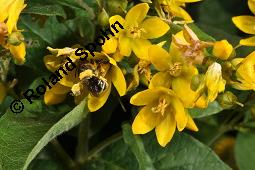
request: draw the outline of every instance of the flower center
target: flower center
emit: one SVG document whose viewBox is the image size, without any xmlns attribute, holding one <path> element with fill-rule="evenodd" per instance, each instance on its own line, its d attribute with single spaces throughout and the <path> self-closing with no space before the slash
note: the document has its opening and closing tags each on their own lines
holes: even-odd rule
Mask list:
<svg viewBox="0 0 255 170">
<path fill-rule="evenodd" d="M 169 105 L 166 99 L 162 98 L 160 98 L 159 101 L 158 105 L 156 107 L 152 107 L 152 109 L 151 110 L 155 113 L 160 113 L 163 117 L 165 112 L 165 111 L 168 105 Z"/>
<path fill-rule="evenodd" d="M 149 61 L 143 60 L 141 59 L 138 64 L 138 71 L 140 74 L 144 74 L 147 80 L 150 80 L 151 78 L 151 74 L 150 67 L 151 63 Z"/>
<path fill-rule="evenodd" d="M 182 63 L 178 62 L 177 62 L 173 64 L 170 64 L 169 67 L 170 67 L 169 70 L 170 75 L 174 76 L 175 77 L 179 76 L 181 74 L 182 70 Z"/>
<path fill-rule="evenodd" d="M 135 26 L 128 28 L 128 32 L 127 33 L 128 37 L 133 38 L 141 38 L 142 34 L 142 33 L 146 33 L 146 30 L 143 28 L 139 28 L 138 26 Z"/>
</svg>

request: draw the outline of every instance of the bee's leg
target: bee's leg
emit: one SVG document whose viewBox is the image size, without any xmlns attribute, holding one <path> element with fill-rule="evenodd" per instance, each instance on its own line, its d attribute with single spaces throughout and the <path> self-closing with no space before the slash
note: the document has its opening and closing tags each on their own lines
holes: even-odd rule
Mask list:
<svg viewBox="0 0 255 170">
<path fill-rule="evenodd" d="M 90 77 L 95 76 L 92 70 L 88 69 L 89 70 L 86 70 L 80 73 L 79 78 L 81 80 L 83 80 L 85 78 L 92 78 Z"/>
</svg>

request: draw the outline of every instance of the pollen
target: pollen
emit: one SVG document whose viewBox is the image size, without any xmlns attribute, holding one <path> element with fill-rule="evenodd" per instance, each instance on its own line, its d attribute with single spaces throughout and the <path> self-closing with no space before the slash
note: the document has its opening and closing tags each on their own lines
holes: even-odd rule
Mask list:
<svg viewBox="0 0 255 170">
<path fill-rule="evenodd" d="M 142 33 L 146 33 L 146 30 L 144 28 L 140 28 L 137 26 L 132 27 L 128 28 L 128 32 L 127 33 L 130 38 L 141 38 L 142 34 Z"/>
<path fill-rule="evenodd" d="M 175 77 L 179 76 L 181 74 L 182 70 L 182 63 L 178 62 L 175 63 L 168 66 L 170 67 L 169 70 L 170 75 L 174 76 Z"/>
<path fill-rule="evenodd" d="M 152 107 L 152 109 L 151 110 L 155 113 L 160 113 L 163 117 L 164 115 L 164 114 L 168 105 L 168 103 L 166 99 L 162 98 L 160 98 L 159 101 L 158 105 L 156 107 Z"/>
</svg>

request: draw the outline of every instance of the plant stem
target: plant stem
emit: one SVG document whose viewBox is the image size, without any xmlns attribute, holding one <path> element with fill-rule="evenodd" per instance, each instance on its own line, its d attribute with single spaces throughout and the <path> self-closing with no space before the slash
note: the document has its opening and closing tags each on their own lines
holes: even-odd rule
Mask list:
<svg viewBox="0 0 255 170">
<path fill-rule="evenodd" d="M 102 142 L 90 151 L 80 159 L 80 163 L 82 166 L 85 162 L 86 163 L 87 160 L 92 159 L 92 157 L 94 157 L 97 153 L 101 151 L 109 145 L 118 140 L 122 137 L 122 133 L 120 132 L 108 138 Z"/>
<path fill-rule="evenodd" d="M 79 127 L 78 136 L 78 143 L 77 145 L 75 159 L 78 164 L 79 164 L 80 160 L 83 159 L 84 155 L 87 155 L 88 149 L 88 139 L 89 123 L 89 115 L 80 123 Z"/>
<path fill-rule="evenodd" d="M 75 167 L 75 163 L 66 152 L 59 143 L 57 139 L 53 139 L 50 143 L 53 147 L 56 153 L 65 165 L 65 167 L 67 167 L 69 169 L 73 169 Z"/>
</svg>

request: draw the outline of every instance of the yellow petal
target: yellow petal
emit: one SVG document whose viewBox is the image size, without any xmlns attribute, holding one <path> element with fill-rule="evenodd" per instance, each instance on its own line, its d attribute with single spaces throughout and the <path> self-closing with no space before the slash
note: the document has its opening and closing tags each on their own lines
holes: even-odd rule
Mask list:
<svg viewBox="0 0 255 170">
<path fill-rule="evenodd" d="M 248 4 L 249 8 L 252 12 L 254 15 L 255 13 L 255 1 L 253 0 L 248 0 Z"/>
<path fill-rule="evenodd" d="M 132 48 L 136 56 L 141 59 L 149 61 L 147 60 L 149 60 L 148 53 L 148 49 L 151 44 L 150 41 L 143 39 L 133 39 L 132 44 L 131 42 Z"/>
<path fill-rule="evenodd" d="M 178 6 L 174 5 L 176 6 L 172 6 L 171 8 L 172 12 L 174 15 L 174 16 L 182 18 L 186 21 L 192 21 L 192 19 L 188 13 L 182 8 Z"/>
<path fill-rule="evenodd" d="M 235 68 L 239 66 L 238 65 L 245 59 L 243 58 L 236 58 L 232 60 L 231 63 Z"/>
<path fill-rule="evenodd" d="M 169 143 L 173 136 L 176 128 L 176 122 L 174 116 L 172 114 L 168 114 L 162 122 L 158 125 L 157 125 L 155 130 L 156 132 L 157 139 L 160 145 L 164 147 L 165 147 L 167 143 Z"/>
<path fill-rule="evenodd" d="M 130 38 L 126 37 L 125 35 L 121 34 L 119 38 L 119 46 L 120 54 L 126 56 L 130 56 L 131 52 L 131 47 Z"/>
<path fill-rule="evenodd" d="M 111 17 L 110 16 L 109 21 L 110 25 L 114 24 L 117 20 L 120 24 L 124 26 L 125 21 L 124 18 L 123 18 L 119 15 L 115 15 Z"/>
<path fill-rule="evenodd" d="M 12 3 L 16 0 L 1 0 L 0 3 L 0 15 L 1 13 L 0 18 L 0 22 L 4 22 L 7 18 L 9 13 L 9 11 L 11 4 L 14 4 Z"/>
<path fill-rule="evenodd" d="M 177 0 L 175 1 L 186 3 L 190 3 L 202 1 L 203 0 Z"/>
<path fill-rule="evenodd" d="M 159 96 L 158 94 L 157 96 L 157 90 L 152 89 L 148 89 L 137 93 L 131 97 L 130 102 L 132 104 L 137 106 L 141 106 L 149 104 L 157 100 Z"/>
<path fill-rule="evenodd" d="M 118 49 L 112 56 L 113 59 L 117 62 L 123 61 L 122 60 L 125 56 L 120 54 L 120 52 Z"/>
<path fill-rule="evenodd" d="M 66 96 L 67 95 L 57 94 L 53 93 L 50 89 L 48 92 L 47 90 L 44 96 L 44 101 L 46 105 L 53 105 L 58 104 L 64 101 Z"/>
<path fill-rule="evenodd" d="M 158 114 L 151 111 L 151 105 L 147 105 L 149 106 L 144 106 L 139 112 L 136 116 L 132 125 L 132 130 L 134 134 L 144 134 L 150 131 L 154 128 L 156 127 L 157 122 L 157 118 Z"/>
<path fill-rule="evenodd" d="M 255 27 L 254 29 L 255 21 L 255 17 L 251 16 L 236 16 L 238 17 L 233 17 L 232 20 L 237 27 L 244 32 L 250 34 L 255 34 Z"/>
<path fill-rule="evenodd" d="M 203 95 L 196 101 L 195 106 L 199 108 L 207 108 L 208 106 L 208 102 L 205 95 Z"/>
<path fill-rule="evenodd" d="M 239 43 L 242 45 L 247 46 L 255 46 L 255 36 L 252 36 L 252 37 L 244 39 L 241 39 Z"/>
<path fill-rule="evenodd" d="M 71 71 L 67 71 L 67 75 L 65 75 L 60 69 L 60 72 L 63 78 L 61 79 L 60 79 L 59 83 L 64 86 L 71 87 L 76 83 L 74 82 L 77 82 L 78 77 L 76 77 L 76 69 L 75 69 Z"/>
<path fill-rule="evenodd" d="M 61 57 L 57 57 L 53 55 L 48 55 L 44 56 L 44 62 L 47 69 L 52 72 L 56 71 L 59 67 L 63 65 L 63 61 Z"/>
<path fill-rule="evenodd" d="M 23 64 L 25 61 L 25 57 L 26 53 L 25 44 L 22 42 L 21 44 L 17 46 L 9 45 L 8 44 L 8 48 L 9 48 L 11 53 L 14 57 L 18 63 L 19 64 Z"/>
<path fill-rule="evenodd" d="M 0 105 L 2 103 L 7 94 L 6 91 L 5 85 L 4 84 L 0 82 Z"/>
<path fill-rule="evenodd" d="M 125 21 L 124 18 L 123 18 L 119 15 L 115 15 L 109 18 L 109 20 L 110 26 L 115 24 L 115 22 L 119 22 L 123 27 L 125 25 Z M 117 26 L 116 24 L 116 28 L 120 31 L 117 33 L 116 32 L 112 27 L 110 28 L 111 30 L 115 35 L 113 36 L 118 37 L 119 37 L 119 36 L 122 31 L 122 29 L 119 29 Z"/>
<path fill-rule="evenodd" d="M 50 90 L 54 93 L 57 94 L 66 94 L 70 91 L 70 87 L 68 87 L 64 86 L 59 83 L 58 83 L 53 86 L 52 87 Z"/>
<path fill-rule="evenodd" d="M 226 40 L 220 40 L 222 41 L 218 41 L 214 43 L 213 50 L 213 55 L 218 58 L 223 60 L 227 60 L 229 58 L 233 51 L 233 48 L 231 44 Z M 255 41 L 254 42 L 255 44 Z"/>
<path fill-rule="evenodd" d="M 236 82 L 232 82 L 231 84 L 233 88 L 240 90 L 254 90 L 255 92 L 255 85 L 253 84 L 254 85 L 243 82 L 241 83 Z"/>
<path fill-rule="evenodd" d="M 175 119 L 177 123 L 177 127 L 179 131 L 181 131 L 186 127 L 188 120 L 188 116 L 186 112 L 182 103 L 177 99 L 173 99 L 172 101 L 175 112 Z"/>
<path fill-rule="evenodd" d="M 14 1 L 10 8 L 7 24 L 9 34 L 10 33 L 14 30 L 16 30 L 16 27 L 19 16 L 21 12 L 25 7 L 27 5 L 24 5 L 24 0 L 18 0 Z"/>
<path fill-rule="evenodd" d="M 106 40 L 106 41 L 102 47 L 103 51 L 108 54 L 115 53 L 117 48 L 118 42 L 117 38 L 113 37 L 112 37 L 108 40 Z"/>
<path fill-rule="evenodd" d="M 137 26 L 137 24 L 141 23 L 145 18 L 149 9 L 149 5 L 146 3 L 141 3 L 131 8 L 128 12 L 125 18 L 126 24 L 128 26 Z"/>
<path fill-rule="evenodd" d="M 88 107 L 90 112 L 94 112 L 100 109 L 106 102 L 110 94 L 111 90 L 111 82 L 109 81 L 108 80 L 109 86 L 99 97 L 96 97 L 90 94 L 88 96 Z"/>
<path fill-rule="evenodd" d="M 171 77 L 169 73 L 167 72 L 159 72 L 155 74 L 152 78 L 149 85 L 149 88 L 155 88 L 160 86 L 168 88 L 172 87 L 171 86 Z"/>
<path fill-rule="evenodd" d="M 112 66 L 110 72 L 111 70 L 111 78 L 112 82 L 117 90 L 120 96 L 121 96 L 125 95 L 126 91 L 126 83 L 125 78 L 121 70 L 118 66 Z"/>
<path fill-rule="evenodd" d="M 143 35 L 141 36 L 144 37 L 146 39 L 151 39 L 158 38 L 164 35 L 170 28 L 168 24 L 167 24 L 159 18 L 157 17 L 153 17 L 149 18 L 142 22 L 141 27 L 144 28 L 145 31 Z M 152 26 L 153 24 L 153 28 Z"/>
<path fill-rule="evenodd" d="M 188 115 L 188 121 L 186 127 L 189 129 L 193 131 L 198 131 L 198 129 L 195 123 L 190 115 Z"/>
<path fill-rule="evenodd" d="M 153 45 L 151 46 L 150 46 L 148 50 L 149 54 L 149 58 L 152 63 L 156 68 L 157 70 L 162 71 L 167 71 L 165 70 L 169 69 L 169 65 L 171 62 L 171 58 L 168 52 L 164 50 L 164 49 L 157 45 Z"/>
<path fill-rule="evenodd" d="M 172 80 L 172 88 L 173 90 L 176 94 L 182 101 L 185 107 L 187 108 L 191 108 L 193 105 L 196 94 L 190 87 L 190 85 L 191 81 L 183 78 L 181 77 L 177 77 Z"/>
<path fill-rule="evenodd" d="M 247 56 L 242 62 L 242 64 L 238 67 L 237 71 L 237 75 L 238 79 L 239 77 L 243 77 L 247 82 L 251 82 L 255 83 L 255 73 L 254 69 L 255 63 L 255 52 L 253 52 Z"/>
</svg>

